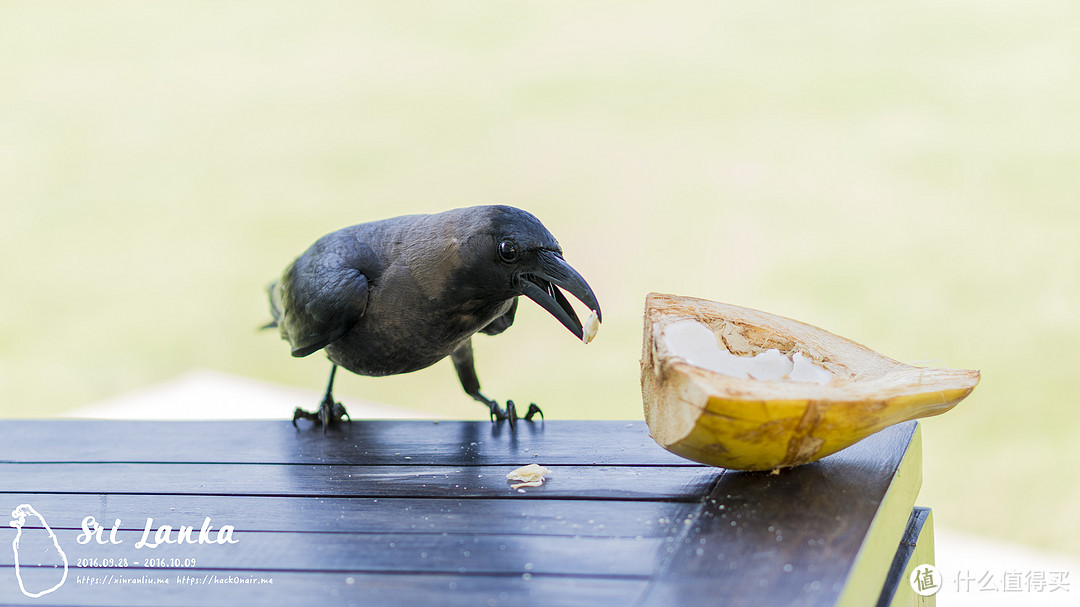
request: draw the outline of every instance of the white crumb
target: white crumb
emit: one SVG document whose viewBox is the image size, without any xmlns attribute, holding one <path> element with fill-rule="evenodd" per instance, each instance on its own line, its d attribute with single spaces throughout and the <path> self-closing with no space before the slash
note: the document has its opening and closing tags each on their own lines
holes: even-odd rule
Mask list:
<svg viewBox="0 0 1080 607">
<path fill-rule="evenodd" d="M 538 464 L 533 463 L 519 468 L 506 475 L 507 481 L 523 481 L 523 482 L 512 484 L 510 488 L 519 490 L 523 487 L 538 487 L 542 485 L 545 476 L 551 474 L 551 470 Z"/>
</svg>

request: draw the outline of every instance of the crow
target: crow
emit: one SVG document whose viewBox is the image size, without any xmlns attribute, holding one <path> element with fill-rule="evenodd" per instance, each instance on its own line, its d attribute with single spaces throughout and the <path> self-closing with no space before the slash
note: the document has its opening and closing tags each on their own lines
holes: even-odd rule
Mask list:
<svg viewBox="0 0 1080 607">
<path fill-rule="evenodd" d="M 292 262 L 267 290 L 273 319 L 265 328 L 278 327 L 282 338 L 290 343 L 293 357 L 304 357 L 323 349 L 332 364 L 325 396 L 314 413 L 297 407 L 292 420 L 307 419 L 326 428 L 348 416 L 344 407 L 331 395 L 338 366 L 359 375 L 380 377 L 424 369 L 449 356 L 466 393 L 489 409 L 491 420 L 508 420 L 512 427 L 518 415 L 512 400 L 505 409 L 482 393 L 475 369 L 471 338 L 476 332 L 497 336 L 513 324 L 519 296 L 524 295 L 544 308 L 580 339 L 587 342 L 591 338 L 561 289 L 565 289 L 588 307 L 600 322 L 600 307 L 590 285 L 564 259 L 559 243 L 537 218 L 519 208 L 497 205 L 456 209 L 434 214 L 401 216 L 347 227 L 323 236 Z M 523 419 L 530 421 L 541 410 L 533 402 Z"/>
</svg>

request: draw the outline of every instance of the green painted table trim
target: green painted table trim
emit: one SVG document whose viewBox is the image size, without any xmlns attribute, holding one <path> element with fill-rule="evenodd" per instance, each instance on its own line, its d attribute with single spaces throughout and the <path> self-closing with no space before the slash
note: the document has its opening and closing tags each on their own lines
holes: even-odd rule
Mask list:
<svg viewBox="0 0 1080 607">
<path fill-rule="evenodd" d="M 915 568 L 927 564 L 935 565 L 934 523 L 932 509 L 917 506 L 913 511 L 889 572 L 882 594 L 877 603 L 877 607 L 934 607 L 936 603 L 936 596 L 921 596 L 914 592 L 910 584 L 910 577 Z"/>
<path fill-rule="evenodd" d="M 922 484 L 922 449 L 921 426 L 916 426 L 911 441 L 888 490 L 878 509 L 873 521 L 853 564 L 843 590 L 837 602 L 838 607 L 861 607 L 871 604 L 879 597 L 892 561 L 902 537 Z"/>
</svg>

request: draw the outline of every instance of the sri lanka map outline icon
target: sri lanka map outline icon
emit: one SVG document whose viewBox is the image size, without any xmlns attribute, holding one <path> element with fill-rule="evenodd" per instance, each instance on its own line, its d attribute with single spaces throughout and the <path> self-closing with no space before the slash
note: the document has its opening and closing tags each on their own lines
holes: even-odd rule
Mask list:
<svg viewBox="0 0 1080 607">
<path fill-rule="evenodd" d="M 68 573 L 68 558 L 61 547 L 55 534 L 43 517 L 29 504 L 20 504 L 12 513 L 13 520 L 9 522 L 9 526 L 13 527 L 18 531 L 12 543 L 15 561 L 15 572 L 19 587 L 23 594 L 31 598 L 37 598 L 54 591 L 61 587 L 65 583 Z M 23 534 L 23 528 L 29 515 L 37 518 L 42 529 L 35 531 L 39 532 L 43 531 L 47 533 L 52 542 L 52 547 L 45 550 L 46 555 L 51 549 L 55 549 L 58 556 L 62 561 L 63 571 L 60 579 L 54 586 L 36 592 L 28 590 L 25 586 L 22 574 L 22 564 L 20 554 L 20 545 Z M 48 572 L 48 566 L 39 568 L 35 567 L 34 572 Z M 59 563 L 54 563 L 52 567 L 59 567 Z M 33 529 L 26 532 L 33 533 Z M 38 538 L 39 542 L 45 538 Z"/>
</svg>

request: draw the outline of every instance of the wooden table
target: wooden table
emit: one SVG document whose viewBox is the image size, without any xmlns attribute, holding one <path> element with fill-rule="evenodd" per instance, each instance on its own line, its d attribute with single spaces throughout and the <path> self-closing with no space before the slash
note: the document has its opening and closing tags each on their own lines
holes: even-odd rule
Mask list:
<svg viewBox="0 0 1080 607">
<path fill-rule="evenodd" d="M 15 571 L 14 528 L 0 527 L 0 604 L 69 605 L 234 605 L 238 604 L 475 605 L 834 605 L 884 605 L 912 600 L 906 573 L 915 565 L 933 561 L 929 510 L 913 508 L 921 481 L 921 437 L 915 421 L 893 427 L 819 462 L 775 474 L 734 472 L 697 465 L 659 449 L 641 421 L 553 421 L 520 424 L 513 433 L 504 422 L 358 421 L 327 433 L 281 422 L 0 421 L 0 512 L 28 504 L 56 534 L 55 546 L 38 518 L 28 517 L 20 534 L 18 578 Z M 512 490 L 505 474 L 531 462 L 553 470 L 544 486 Z M 211 527 L 202 539 L 233 543 L 154 543 L 160 528 L 175 542 L 182 526 L 190 527 L 184 540 L 197 541 L 203 525 Z M 67 579 L 54 591 L 33 599 L 22 593 L 45 590 L 60 581 L 64 566 L 56 544 L 68 561 Z M 83 533 L 87 516 L 103 526 L 100 536 Z"/>
</svg>

